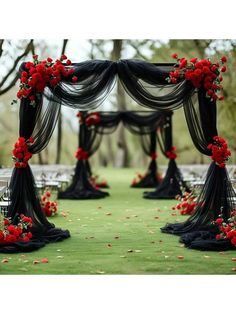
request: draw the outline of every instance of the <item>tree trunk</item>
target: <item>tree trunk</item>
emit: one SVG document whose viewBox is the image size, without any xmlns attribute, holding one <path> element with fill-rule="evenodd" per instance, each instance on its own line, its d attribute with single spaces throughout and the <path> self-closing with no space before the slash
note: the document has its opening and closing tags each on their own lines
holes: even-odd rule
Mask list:
<svg viewBox="0 0 236 314">
<path fill-rule="evenodd" d="M 120 166 L 121 167 L 127 167 L 129 166 L 128 153 L 128 148 L 125 136 L 125 131 L 123 125 L 121 125 L 118 130 L 118 146 L 120 151 L 121 152 L 117 154 L 117 158 L 119 158 L 120 159 L 116 161 L 116 165 Z M 117 106 L 118 110 L 123 111 L 127 110 L 126 98 L 125 97 L 125 92 L 120 82 L 118 80 L 117 89 Z M 111 60 L 115 61 L 120 59 L 121 58 L 122 46 L 122 40 L 113 40 L 113 48 L 111 54 Z"/>
</svg>

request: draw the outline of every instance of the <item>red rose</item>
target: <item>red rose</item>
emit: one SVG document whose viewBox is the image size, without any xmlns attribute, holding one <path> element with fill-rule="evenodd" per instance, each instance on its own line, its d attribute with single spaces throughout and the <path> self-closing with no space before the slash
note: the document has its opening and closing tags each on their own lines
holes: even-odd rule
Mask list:
<svg viewBox="0 0 236 314">
<path fill-rule="evenodd" d="M 198 58 L 194 58 L 190 59 L 190 62 L 195 63 L 197 62 Z"/>
<path fill-rule="evenodd" d="M 222 56 L 221 59 L 222 63 L 228 62 L 227 61 L 227 57 L 226 56 Z"/>
<path fill-rule="evenodd" d="M 173 53 L 172 55 L 171 53 L 171 57 L 174 59 L 178 59 L 178 57 L 177 53 Z"/>
<path fill-rule="evenodd" d="M 0 229 L 0 240 L 4 239 L 4 234 Z"/>
<path fill-rule="evenodd" d="M 219 234 L 216 235 L 216 240 L 220 240 L 221 239 L 221 235 Z"/>
<path fill-rule="evenodd" d="M 217 98 L 221 101 L 225 100 L 224 99 L 224 96 L 220 96 Z"/>
<path fill-rule="evenodd" d="M 68 59 L 66 62 L 67 65 L 71 65 L 72 61 L 71 63 L 71 60 Z"/>
<path fill-rule="evenodd" d="M 227 69 L 226 66 L 222 66 L 221 71 L 222 72 L 226 72 Z"/>
<path fill-rule="evenodd" d="M 236 237 L 234 237 L 231 239 L 231 242 L 235 247 L 236 243 Z"/>
<path fill-rule="evenodd" d="M 38 59 L 38 55 L 34 54 L 33 57 L 34 60 Z"/>
<path fill-rule="evenodd" d="M 66 60 L 67 58 L 68 57 L 64 54 L 61 55 L 61 60 Z"/>
<path fill-rule="evenodd" d="M 218 220 L 217 218 L 215 222 L 217 222 L 215 223 L 219 225 L 222 224 L 223 220 L 222 218 L 218 218 Z"/>
<path fill-rule="evenodd" d="M 50 64 L 53 60 L 49 57 L 48 56 L 47 60 Z"/>
<path fill-rule="evenodd" d="M 72 78 L 72 82 L 77 82 L 78 81 L 78 77 L 77 76 L 73 76 Z"/>
</svg>

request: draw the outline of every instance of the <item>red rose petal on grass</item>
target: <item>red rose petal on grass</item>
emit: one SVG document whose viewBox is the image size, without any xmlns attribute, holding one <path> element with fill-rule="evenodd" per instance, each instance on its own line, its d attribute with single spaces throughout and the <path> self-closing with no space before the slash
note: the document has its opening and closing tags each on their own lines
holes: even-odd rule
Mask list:
<svg viewBox="0 0 236 314">
<path fill-rule="evenodd" d="M 43 258 L 42 260 L 41 258 L 41 263 L 48 263 L 48 261 L 49 263 L 48 258 Z"/>
<path fill-rule="evenodd" d="M 38 264 L 41 262 L 38 260 L 34 260 L 33 263 L 33 265 Z"/>
<path fill-rule="evenodd" d="M 233 268 L 230 270 L 235 271 L 236 271 L 236 268 Z"/>
<path fill-rule="evenodd" d="M 176 257 L 181 260 L 184 259 L 184 256 L 180 256 L 182 255 Z"/>
<path fill-rule="evenodd" d="M 236 258 L 231 258 L 232 261 L 236 261 Z"/>
<path fill-rule="evenodd" d="M 8 263 L 10 261 L 6 258 L 4 258 L 4 260 L 3 258 L 1 262 L 4 263 Z"/>
</svg>

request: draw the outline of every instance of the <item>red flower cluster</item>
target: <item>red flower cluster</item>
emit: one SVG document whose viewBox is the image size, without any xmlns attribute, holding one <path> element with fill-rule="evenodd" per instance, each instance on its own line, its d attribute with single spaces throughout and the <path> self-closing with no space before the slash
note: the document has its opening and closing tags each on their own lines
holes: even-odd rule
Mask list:
<svg viewBox="0 0 236 314">
<path fill-rule="evenodd" d="M 100 188 L 108 188 L 108 184 L 106 180 L 98 181 L 98 175 L 94 175 L 96 176 L 91 176 L 90 179 L 91 184 L 97 189 Z"/>
<path fill-rule="evenodd" d="M 20 84 L 20 89 L 17 94 L 18 99 L 26 98 L 30 99 L 32 105 L 35 105 L 35 94 L 43 92 L 45 87 L 48 86 L 52 88 L 56 86 L 60 82 L 62 78 L 70 78 L 72 82 L 75 82 L 79 79 L 74 74 L 74 69 L 71 67 L 66 69 L 64 64 L 62 62 L 68 58 L 64 55 L 61 56 L 60 60 L 56 60 L 54 64 L 51 58 L 41 61 L 38 60 L 38 56 L 34 54 L 33 58 L 33 62 L 26 62 L 25 67 L 25 71 L 22 71 L 21 75 Z M 67 59 L 66 64 L 67 66 L 71 66 L 71 61 Z"/>
<path fill-rule="evenodd" d="M 225 166 L 225 162 L 228 161 L 229 157 L 231 156 L 231 152 L 228 147 L 227 143 L 224 138 L 217 136 L 216 136 L 212 139 L 214 140 L 213 144 L 209 144 L 207 148 L 210 150 L 211 150 L 212 154 L 211 158 L 220 168 L 224 168 Z"/>
<path fill-rule="evenodd" d="M 155 152 L 152 152 L 150 155 L 150 156 L 152 160 L 156 160 L 158 156 L 159 155 Z"/>
<path fill-rule="evenodd" d="M 82 149 L 84 148 L 78 148 L 76 152 L 75 153 L 75 157 L 79 160 L 87 160 L 89 157 L 88 152 L 84 150 Z"/>
<path fill-rule="evenodd" d="M 221 57 L 220 62 L 214 64 L 208 59 L 199 60 L 198 58 L 193 58 L 188 61 L 186 58 L 181 58 L 179 59 L 177 53 L 172 54 L 172 58 L 177 60 L 177 67 L 175 71 L 170 72 L 168 79 L 167 77 L 168 82 L 177 83 L 181 79 L 185 79 L 192 82 L 192 83 L 195 88 L 199 88 L 202 86 L 206 89 L 207 97 L 209 97 L 213 100 L 222 100 L 225 98 L 222 96 L 218 96 L 217 93 L 223 89 L 221 85 L 223 78 L 221 73 L 226 72 L 227 67 L 223 64 L 227 62 L 227 58 L 224 56 Z"/>
<path fill-rule="evenodd" d="M 41 197 L 41 205 L 42 209 L 44 212 L 46 216 L 50 217 L 56 215 L 58 210 L 58 206 L 57 202 L 50 201 L 51 193 L 49 190 L 45 190 L 42 196 Z"/>
<path fill-rule="evenodd" d="M 28 242 L 32 237 L 32 233 L 28 232 L 28 228 L 32 227 L 32 219 L 21 214 L 19 220 L 18 225 L 15 225 L 11 224 L 11 219 L 9 218 L 3 218 L 2 224 L 1 222 L 0 224 L 0 244 L 12 243 L 17 242 Z"/>
<path fill-rule="evenodd" d="M 180 210 L 180 214 L 183 215 L 191 215 L 194 211 L 196 207 L 197 203 L 196 202 L 196 197 L 194 194 L 194 192 L 188 193 L 189 192 L 185 192 L 183 196 L 178 196 L 175 198 L 181 202 L 176 205 L 177 206 L 172 207 L 173 210 Z"/>
<path fill-rule="evenodd" d="M 166 156 L 170 159 L 176 159 L 177 156 L 176 151 L 176 147 L 174 146 L 172 146 L 170 150 L 166 152 Z"/>
<path fill-rule="evenodd" d="M 13 157 L 12 157 L 15 162 L 15 167 L 18 168 L 24 168 L 27 166 L 28 162 L 28 161 L 32 156 L 32 155 L 28 150 L 28 144 L 30 143 L 34 143 L 34 139 L 31 137 L 26 141 L 24 137 L 19 137 L 17 142 L 15 143 L 13 151 L 12 150 Z"/>
<path fill-rule="evenodd" d="M 131 186 L 135 186 L 143 179 L 147 176 L 147 173 L 146 173 L 143 175 L 139 173 L 135 174 L 137 175 L 137 178 L 134 178 L 132 181 Z M 158 182 L 162 181 L 163 179 L 160 173 L 156 173 L 156 178 Z"/>
<path fill-rule="evenodd" d="M 88 114 L 85 121 L 86 125 L 89 126 L 99 124 L 101 120 L 100 114 L 97 112 L 92 112 Z"/>
<path fill-rule="evenodd" d="M 236 209 L 234 209 L 231 214 L 231 216 L 228 220 L 228 222 L 224 222 L 222 217 L 221 216 L 221 215 L 216 219 L 215 224 L 217 224 L 219 227 L 220 233 L 216 235 L 216 240 L 225 239 L 231 240 L 230 241 L 233 246 L 236 246 Z"/>
</svg>

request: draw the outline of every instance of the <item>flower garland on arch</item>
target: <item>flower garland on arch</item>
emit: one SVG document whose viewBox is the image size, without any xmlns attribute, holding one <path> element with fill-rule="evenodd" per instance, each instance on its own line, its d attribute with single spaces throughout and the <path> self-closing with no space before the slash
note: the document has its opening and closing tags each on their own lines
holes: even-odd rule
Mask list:
<svg viewBox="0 0 236 314">
<path fill-rule="evenodd" d="M 12 243 L 19 242 L 28 242 L 33 237 L 32 233 L 27 230 L 31 227 L 32 227 L 32 219 L 29 217 L 25 216 L 21 214 L 17 225 L 13 225 L 11 219 L 6 217 L 1 219 L 0 224 L 0 244 Z"/>
<path fill-rule="evenodd" d="M 204 59 L 200 60 L 197 58 L 193 58 L 189 60 L 185 58 L 179 58 L 177 54 L 175 53 L 170 56 L 177 60 L 176 67 L 175 71 L 170 72 L 169 76 L 166 80 L 170 83 L 176 84 L 182 79 L 184 79 L 191 82 L 195 88 L 200 88 L 202 85 L 206 91 L 206 96 L 212 100 L 224 100 L 224 95 L 218 95 L 223 89 L 221 82 L 224 80 L 221 74 L 227 71 L 225 64 L 227 61 L 227 57 L 223 55 L 218 63 L 212 63 L 210 59 Z"/>
<path fill-rule="evenodd" d="M 78 77 L 74 75 L 74 70 L 71 66 L 71 62 L 64 53 L 58 61 L 58 59 L 54 62 L 52 58 L 49 57 L 45 60 L 40 61 L 38 58 L 38 55 L 33 55 L 33 62 L 25 62 L 25 70 L 21 72 L 20 84 L 20 88 L 17 94 L 17 98 L 21 99 L 23 98 L 27 98 L 30 100 L 30 104 L 34 106 L 36 105 L 36 98 L 37 94 L 43 93 L 46 86 L 53 88 L 57 86 L 63 78 L 68 78 L 74 83 L 78 81 Z M 69 66 L 69 68 L 65 68 L 65 66 L 62 62 L 66 60 L 66 66 Z"/>
<path fill-rule="evenodd" d="M 209 144 L 207 148 L 210 150 L 211 150 L 212 154 L 211 159 L 221 168 L 225 168 L 225 164 L 229 159 L 231 155 L 231 152 L 228 147 L 227 143 L 224 138 L 217 136 L 216 135 L 213 139 L 214 142 L 211 144 Z"/>
<path fill-rule="evenodd" d="M 12 151 L 13 156 L 12 157 L 15 163 L 15 168 L 26 168 L 26 167 L 28 164 L 29 158 L 30 160 L 32 156 L 32 152 L 31 154 L 28 149 L 28 145 L 29 143 L 33 144 L 34 143 L 34 139 L 31 137 L 27 140 L 23 137 L 19 137 L 17 141 L 14 146 L 14 148 Z"/>
</svg>

